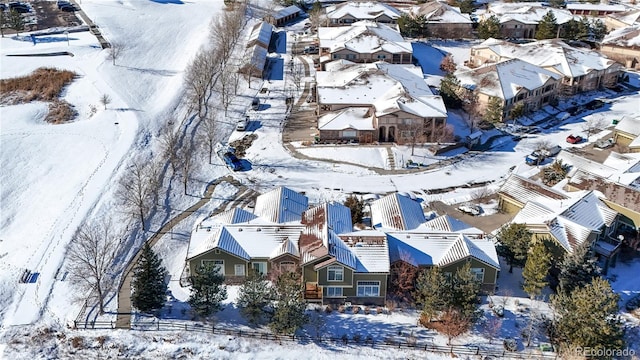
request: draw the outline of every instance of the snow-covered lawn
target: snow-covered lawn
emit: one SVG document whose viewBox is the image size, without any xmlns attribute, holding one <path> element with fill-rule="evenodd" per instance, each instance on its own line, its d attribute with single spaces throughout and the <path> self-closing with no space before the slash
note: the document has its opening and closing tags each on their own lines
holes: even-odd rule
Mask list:
<svg viewBox="0 0 640 360">
<path fill-rule="evenodd" d="M 384 147 L 359 147 L 357 144 L 352 146 L 324 146 L 302 147 L 297 147 L 296 150 L 305 155 L 312 158 L 339 161 L 362 165 L 366 167 L 378 168 L 385 169 L 389 168 L 387 152 Z"/>
</svg>

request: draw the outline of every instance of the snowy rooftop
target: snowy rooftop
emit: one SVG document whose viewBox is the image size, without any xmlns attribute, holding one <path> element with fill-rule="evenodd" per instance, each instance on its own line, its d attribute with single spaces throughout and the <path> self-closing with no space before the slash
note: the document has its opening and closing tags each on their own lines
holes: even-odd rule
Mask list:
<svg viewBox="0 0 640 360">
<path fill-rule="evenodd" d="M 367 2 L 352 1 L 328 7 L 326 11 L 328 19 L 338 19 L 349 16 L 359 20 L 375 20 L 384 15 L 392 19 L 398 19 L 401 15 L 400 11 L 389 5 L 377 2 Z"/>
<path fill-rule="evenodd" d="M 301 221 L 302 213 L 308 208 L 308 198 L 301 194 L 285 187 L 279 187 L 271 191 L 257 197 L 255 207 L 254 213 L 260 217 L 276 223 L 283 223 Z"/>
<path fill-rule="evenodd" d="M 437 23 L 460 24 L 472 24 L 469 14 L 465 14 L 461 13 L 460 8 L 451 6 L 445 2 L 437 1 L 432 1 L 420 5 L 411 7 L 410 13 L 414 15 L 421 15 L 425 17 L 428 23 Z"/>
<path fill-rule="evenodd" d="M 439 216 L 424 223 L 423 226 L 429 229 L 438 231 L 462 233 L 470 237 L 480 237 L 484 236 L 484 231 L 474 227 L 458 219 L 454 218 L 447 214 Z"/>
<path fill-rule="evenodd" d="M 367 115 L 369 111 L 369 108 L 351 107 L 336 112 L 332 112 L 322 116 L 318 120 L 318 130 L 343 130 L 347 129 L 364 130 L 374 130 L 373 122 L 373 118 L 371 115 Z"/>
<path fill-rule="evenodd" d="M 580 189 L 587 190 L 596 190 L 602 193 L 603 197 L 612 202 L 636 212 L 640 213 L 640 190 L 637 189 L 630 186 L 626 186 L 593 174 L 583 171 L 579 171 L 569 180 L 571 185 Z"/>
<path fill-rule="evenodd" d="M 446 117 L 447 112 L 441 97 L 433 95 L 423 75 L 420 67 L 412 65 L 389 64 L 385 62 L 381 62 L 365 64 L 356 64 L 340 62 L 338 67 L 329 62 L 328 67 L 334 71 L 320 71 L 316 73 L 317 90 L 320 104 L 344 104 L 365 106 L 370 105 L 374 106 L 378 116 L 401 110 L 422 117 Z"/>
<path fill-rule="evenodd" d="M 546 200 L 564 200 L 569 199 L 569 196 L 565 194 L 546 186 L 541 183 L 512 173 L 507 179 L 500 189 L 499 193 L 506 195 L 524 204 L 530 201 L 534 201 L 538 202 Z"/>
<path fill-rule="evenodd" d="M 628 25 L 632 25 L 640 21 L 640 10 L 636 9 L 634 10 L 630 9 L 624 12 L 618 12 L 607 15 L 607 17 L 617 20 L 623 23 Z"/>
<path fill-rule="evenodd" d="M 386 238 L 384 238 L 381 244 L 370 245 L 363 243 L 357 243 L 353 246 L 349 248 L 355 256 L 357 261 L 356 272 L 363 273 L 388 273 L 390 268 L 389 250 Z"/>
<path fill-rule="evenodd" d="M 421 205 L 416 201 L 410 198 L 396 193 L 392 193 L 371 203 L 371 220 L 374 227 L 379 228 L 381 227 L 386 229 L 405 230 L 414 229 L 426 221 Z"/>
<path fill-rule="evenodd" d="M 606 35 L 602 41 L 602 45 L 614 45 L 624 47 L 640 47 L 640 24 L 638 24 L 613 31 Z"/>
<path fill-rule="evenodd" d="M 513 59 L 491 64 L 471 70 L 456 73 L 461 85 L 471 88 L 476 88 L 482 93 L 508 100 L 513 98 L 523 89 L 530 91 L 543 87 L 552 79 L 561 79 L 562 75 L 553 72 L 519 59 Z"/>
<path fill-rule="evenodd" d="M 273 15 L 274 19 L 281 19 L 291 15 L 294 14 L 298 13 L 302 11 L 298 6 L 292 5 L 280 10 L 276 13 Z"/>
<path fill-rule="evenodd" d="M 266 22 L 260 22 L 253 27 L 248 39 L 248 44 L 252 44 L 258 42 L 264 44 L 269 45 L 272 34 L 273 29 L 272 25 Z"/>
<path fill-rule="evenodd" d="M 348 26 L 328 27 L 320 27 L 318 30 L 318 36 L 320 47 L 329 49 L 333 52 L 345 49 L 351 50 L 358 53 L 372 53 L 383 51 L 390 53 L 412 53 L 412 45 L 402 37 L 397 27 L 371 21 L 359 21 Z"/>
<path fill-rule="evenodd" d="M 491 241 L 479 239 L 471 239 L 461 234 L 455 233 L 437 233 L 417 231 L 405 231 L 401 232 L 389 231 L 387 235 L 389 246 L 389 254 L 391 263 L 401 260 L 417 266 L 427 266 L 431 265 L 444 266 L 464 259 L 470 256 L 482 262 L 495 268 L 499 268 L 499 262 L 495 247 Z"/>
<path fill-rule="evenodd" d="M 526 24 L 538 24 L 546 14 L 550 11 L 554 14 L 557 24 L 564 24 L 573 19 L 574 15 L 570 12 L 566 10 L 551 8 L 540 3 L 490 3 L 487 11 L 483 17 L 488 17 L 492 15 L 497 15 L 501 23 L 504 23 L 510 21 L 517 21 Z"/>
<path fill-rule="evenodd" d="M 627 117 L 623 117 L 618 123 L 615 127 L 615 130 L 624 132 L 633 135 L 640 136 L 640 117 L 635 118 Z"/>
<path fill-rule="evenodd" d="M 546 40 L 520 45 L 500 40 L 493 39 L 489 39 L 481 44 L 473 47 L 475 49 L 484 48 L 488 48 L 500 56 L 506 58 L 523 60 L 529 63 L 548 69 L 552 69 L 568 77 L 577 77 L 585 75 L 594 70 L 604 70 L 614 66 L 619 66 L 616 62 L 594 51 L 584 49 L 574 48 L 559 40 Z"/>
<path fill-rule="evenodd" d="M 627 7 L 623 5 L 603 4 L 581 3 L 567 3 L 565 7 L 569 10 L 591 10 L 598 11 L 619 12 L 627 11 Z"/>
<path fill-rule="evenodd" d="M 244 60 L 248 59 L 247 64 L 248 64 L 262 71 L 265 66 L 268 53 L 267 49 L 263 47 L 258 44 L 256 44 L 246 49 Z"/>
<path fill-rule="evenodd" d="M 589 172 L 605 178 L 608 178 L 620 172 L 619 170 L 583 157 L 565 150 L 562 150 L 557 156 L 557 160 L 571 166 L 569 173 L 570 177 L 579 169 Z"/>
</svg>

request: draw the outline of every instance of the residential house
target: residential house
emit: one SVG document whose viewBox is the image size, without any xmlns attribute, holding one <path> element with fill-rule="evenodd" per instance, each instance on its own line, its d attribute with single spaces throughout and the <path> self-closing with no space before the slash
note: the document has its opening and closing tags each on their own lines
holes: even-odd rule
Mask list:
<svg viewBox="0 0 640 360">
<path fill-rule="evenodd" d="M 268 52 L 267 48 L 263 47 L 258 43 L 256 43 L 252 46 L 248 47 L 245 51 L 244 57 L 245 61 L 238 71 L 250 77 L 255 77 L 262 78 L 265 74 L 266 65 Z"/>
<path fill-rule="evenodd" d="M 499 209 L 504 212 L 511 214 L 515 214 L 522 210 L 527 202 L 563 201 L 567 201 L 570 197 L 562 192 L 548 187 L 541 183 L 516 174 L 512 174 L 506 180 L 497 193 L 499 198 Z"/>
<path fill-rule="evenodd" d="M 640 10 L 636 9 L 629 9 L 623 12 L 618 12 L 606 15 L 604 22 L 606 27 L 609 31 L 613 31 L 635 25 L 640 24 Z"/>
<path fill-rule="evenodd" d="M 321 141 L 337 141 L 354 140 L 365 143 L 373 141 L 402 143 L 435 141 L 446 134 L 446 124 L 447 112 L 441 97 L 433 94 L 422 74 L 420 67 L 409 65 L 390 64 L 383 62 L 364 64 L 357 64 L 347 61 L 338 61 L 326 64 L 326 71 L 317 71 L 316 76 L 317 111 L 320 118 L 319 129 Z M 368 111 L 352 111 L 347 113 L 342 110 L 360 108 Z M 371 134 L 372 127 L 375 131 Z"/>
<path fill-rule="evenodd" d="M 640 152 L 640 117 L 632 118 L 628 117 L 624 117 L 617 123 L 614 129 L 614 139 L 615 143 L 624 146 L 628 147 L 630 152 Z M 640 104 L 637 109 L 640 113 Z"/>
<path fill-rule="evenodd" d="M 268 49 L 270 43 L 273 30 L 273 26 L 268 23 L 263 21 L 256 24 L 252 29 L 249 36 L 246 47 L 251 47 L 257 44 L 266 49 Z"/>
<path fill-rule="evenodd" d="M 554 102 L 558 94 L 558 88 L 561 83 L 562 75 L 548 70 L 519 59 L 512 59 L 503 61 L 466 71 L 457 72 L 456 75 L 460 82 L 462 90 L 472 92 L 476 95 L 478 111 L 480 112 L 486 109 L 491 99 L 496 98 L 500 100 L 503 112 L 503 120 L 511 118 L 511 111 L 516 104 L 522 104 L 524 112 L 536 111 L 542 107 Z"/>
<path fill-rule="evenodd" d="M 264 17 L 263 20 L 275 26 L 280 27 L 291 21 L 295 19 L 301 15 L 303 11 L 297 6 L 292 5 L 273 13 L 272 13 Z"/>
<path fill-rule="evenodd" d="M 410 8 L 409 14 L 414 18 L 420 17 L 424 19 L 428 36 L 432 38 L 454 39 L 467 38 L 471 38 L 473 30 L 473 22 L 468 14 L 461 13 L 460 8 L 451 6 L 445 2 L 441 1 L 430 1 Z"/>
<path fill-rule="evenodd" d="M 635 25 L 619 29 L 611 32 L 601 41 L 599 51 L 610 58 L 619 62 L 629 69 L 640 69 L 640 24 Z"/>
<path fill-rule="evenodd" d="M 459 233 L 469 238 L 476 239 L 481 239 L 485 237 L 485 233 L 480 229 L 473 227 L 466 223 L 447 214 L 445 214 L 426 221 L 423 225 L 426 228 L 433 231 L 438 231 L 452 233 Z"/>
<path fill-rule="evenodd" d="M 396 230 L 411 230 L 417 228 L 426 221 L 422 207 L 418 202 L 406 196 L 397 193 L 393 193 L 372 202 L 371 207 L 371 223 L 374 228 L 380 228 Z"/>
<path fill-rule="evenodd" d="M 341 26 L 346 24 L 350 24 L 365 20 L 381 23 L 390 24 L 396 24 L 401 15 L 400 11 L 393 7 L 384 3 L 369 1 L 350 1 L 327 7 L 326 10 L 327 26 Z"/>
<path fill-rule="evenodd" d="M 378 23 L 370 21 L 359 21 L 350 26 L 328 27 L 319 27 L 318 32 L 321 64 L 334 60 L 345 59 L 357 63 L 369 63 L 379 61 L 384 61 L 396 64 L 411 64 L 413 59 L 412 54 L 412 46 L 410 42 L 404 40 L 399 31 L 397 25 Z"/>
<path fill-rule="evenodd" d="M 472 47 L 468 66 L 480 66 L 510 59 L 519 59 L 553 72 L 562 75 L 562 80 L 559 93 L 567 96 L 604 87 L 612 87 L 616 85 L 620 74 L 623 68 L 619 63 L 593 51 L 584 49 L 574 48 L 559 40 L 546 40 L 520 45 L 490 38 L 478 45 Z"/>
<path fill-rule="evenodd" d="M 517 2 L 513 3 L 493 2 L 488 4 L 486 12 L 481 15 L 480 20 L 487 19 L 492 16 L 496 16 L 499 20 L 500 24 L 500 34 L 502 38 L 530 39 L 535 38 L 536 31 L 539 23 L 546 14 L 550 11 L 555 16 L 557 25 L 564 25 L 575 17 L 568 11 L 561 9 L 551 8 L 542 3 L 532 2 Z"/>
<path fill-rule="evenodd" d="M 576 3 L 578 2 L 566 3 L 566 9 L 573 14 L 581 16 L 602 17 L 612 14 L 625 12 L 629 9 L 624 5 L 618 4 L 614 4 L 592 3 L 584 2 Z"/>
</svg>

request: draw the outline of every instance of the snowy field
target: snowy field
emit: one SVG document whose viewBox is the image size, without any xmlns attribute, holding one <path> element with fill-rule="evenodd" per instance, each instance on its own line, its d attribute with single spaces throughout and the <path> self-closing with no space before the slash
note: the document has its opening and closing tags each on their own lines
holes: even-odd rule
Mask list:
<svg viewBox="0 0 640 360">
<path fill-rule="evenodd" d="M 76 121 L 63 125 L 45 125 L 46 103 L 0 106 L 0 196 L 3 211 L 0 220 L 0 358 L 57 358 L 106 356 L 140 358 L 157 356 L 175 358 L 184 354 L 204 358 L 278 358 L 335 358 L 336 354 L 357 358 L 420 358 L 424 354 L 359 347 L 319 347 L 314 344 L 282 346 L 250 340 L 173 333 L 95 332 L 66 332 L 63 327 L 77 316 L 81 297 L 66 277 L 65 252 L 74 233 L 83 220 L 117 211 L 113 194 L 116 184 L 134 157 L 153 158 L 159 155 L 158 133 L 164 124 L 189 119 L 183 106 L 183 71 L 201 45 L 207 43 L 209 21 L 219 15 L 224 3 L 219 0 L 165 1 L 83 0 L 81 6 L 109 41 L 126 45 L 115 66 L 93 36 L 86 32 L 69 34 L 69 44 L 65 35 L 47 35 L 46 41 L 32 43 L 29 37 L 6 36 L 0 39 L 0 78 L 25 75 L 42 66 L 72 70 L 79 75 L 62 95 L 79 112 Z M 447 188 L 475 182 L 488 182 L 495 189 L 511 170 L 524 175 L 538 169 L 524 165 L 523 158 L 542 140 L 567 147 L 582 146 L 565 144 L 567 134 L 582 134 L 582 126 L 589 117 L 613 118 L 640 114 L 640 94 L 613 97 L 612 103 L 597 111 L 569 118 L 565 122 L 515 142 L 509 135 L 495 140 L 491 150 L 429 172 L 400 175 L 379 175 L 368 167 L 388 168 L 386 149 L 369 148 L 311 147 L 298 151 L 316 159 L 341 160 L 352 165 L 296 158 L 282 146 L 281 129 L 286 112 L 284 80 L 243 82 L 220 133 L 226 138 L 239 138 L 244 134 L 233 132 L 234 120 L 241 118 L 254 95 L 260 97 L 263 108 L 256 113 L 252 132 L 258 136 L 245 155 L 251 169 L 233 174 L 235 178 L 261 192 L 283 185 L 306 193 L 313 202 L 342 199 L 350 192 L 386 193 L 393 191 L 412 192 L 430 202 L 425 190 Z M 183 268 L 191 227 L 198 217 L 205 216 L 236 193 L 236 187 L 224 184 L 217 188 L 212 201 L 161 239 L 155 246 L 171 276 L 170 288 L 178 302 L 183 303 L 189 293 L 176 282 Z M 196 201 L 208 183 L 231 172 L 216 158 L 210 166 L 205 159 L 199 163 L 185 196 L 174 175 L 166 176 L 161 201 L 149 222 L 152 231 Z M 423 332 L 424 337 L 442 343 L 442 338 L 415 327 L 415 315 L 350 316 L 329 314 L 333 328 L 340 335 L 340 324 L 356 319 L 350 326 L 364 326 L 373 330 L 400 327 Z M 421 62 L 424 73 L 433 76 L 434 85 L 442 74 L 434 54 L 452 53 L 459 64 L 468 53 L 467 43 L 443 42 L 431 47 L 419 45 L 416 56 L 433 60 Z M 424 149 L 416 147 L 413 157 L 408 147 L 392 147 L 397 167 L 409 160 L 426 163 L 439 161 Z M 629 298 L 640 290 L 623 265 L 611 273 L 618 275 L 614 287 Z M 459 190 L 438 196 L 437 200 L 453 204 L 469 200 L 473 193 Z M 466 136 L 471 132 L 461 116 L 451 112 L 449 119 L 457 136 Z M 122 264 L 149 234 L 135 229 Z M 288 76 L 289 52 L 274 59 L 284 67 L 274 70 L 273 78 Z M 10 54 L 37 54 L 62 51 L 72 52 L 74 56 L 38 57 L 6 57 Z M 244 326 L 233 311 L 221 312 L 220 321 Z M 72 336 L 88 337 L 84 351 L 69 344 Z M 115 319 L 115 296 L 108 301 L 106 320 Z M 473 344 L 483 341 L 476 333 L 459 340 L 459 344 Z M 246 32 L 261 14 L 258 8 L 250 10 Z M 50 326 L 66 335 L 66 340 L 40 331 Z M 17 281 L 27 268 L 33 275 L 28 284 Z M 98 100 L 105 93 L 113 100 L 105 110 Z M 576 99 L 581 102 L 610 93 L 598 93 Z M 105 346 L 98 346 L 100 334 L 106 336 Z M 285 47 L 290 50 L 292 37 L 287 35 Z M 185 134 L 194 130 L 186 120 Z M 4 355 L 8 341 L 16 341 Z M 487 204 L 485 212 L 495 208 L 495 204 Z M 592 135 L 590 142 L 606 134 Z"/>
</svg>

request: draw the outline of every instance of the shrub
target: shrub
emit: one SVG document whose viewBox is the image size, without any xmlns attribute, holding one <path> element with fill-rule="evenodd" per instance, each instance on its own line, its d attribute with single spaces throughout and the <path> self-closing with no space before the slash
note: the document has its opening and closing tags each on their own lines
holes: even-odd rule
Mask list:
<svg viewBox="0 0 640 360">
<path fill-rule="evenodd" d="M 359 343 L 362 339 L 362 335 L 361 335 L 357 333 L 355 334 L 354 334 L 352 338 L 355 343 Z"/>
<path fill-rule="evenodd" d="M 374 341 L 372 336 L 371 335 L 367 335 L 366 340 L 365 338 L 365 343 L 369 344 L 373 344 Z"/>
<path fill-rule="evenodd" d="M 46 122 L 54 124 L 59 124 L 67 122 L 71 120 L 77 116 L 77 112 L 72 105 L 65 101 L 56 100 L 49 104 L 49 111 L 45 119 Z"/>
<path fill-rule="evenodd" d="M 0 80 L 0 94 L 3 99 L 8 95 L 17 93 L 21 94 L 17 102 L 28 102 L 36 100 L 47 101 L 52 101 L 57 99 L 62 91 L 76 76 L 74 72 L 52 68 L 39 68 L 29 75 L 10 79 Z"/>
<path fill-rule="evenodd" d="M 364 314 L 369 315 L 371 311 L 371 310 L 368 306 L 364 308 Z"/>
<path fill-rule="evenodd" d="M 382 314 L 384 311 L 385 310 L 381 307 L 379 305 L 376 309 L 376 314 Z"/>
<path fill-rule="evenodd" d="M 72 347 L 76 349 L 80 349 L 83 348 L 83 344 L 84 342 L 82 337 L 77 337 L 79 336 L 71 338 L 71 343 Z"/>
<path fill-rule="evenodd" d="M 360 306 L 354 306 L 352 310 L 353 312 L 353 314 L 357 314 L 359 313 L 361 309 Z"/>
<path fill-rule="evenodd" d="M 349 339 L 347 334 L 343 334 L 341 337 L 342 342 L 345 344 L 347 344 Z"/>
<path fill-rule="evenodd" d="M 338 312 L 340 313 L 344 313 L 346 309 L 344 305 L 340 305 L 338 308 Z"/>
<path fill-rule="evenodd" d="M 327 313 L 331 313 L 333 310 L 332 306 L 331 305 L 327 305 L 325 309 L 326 314 Z"/>
</svg>

